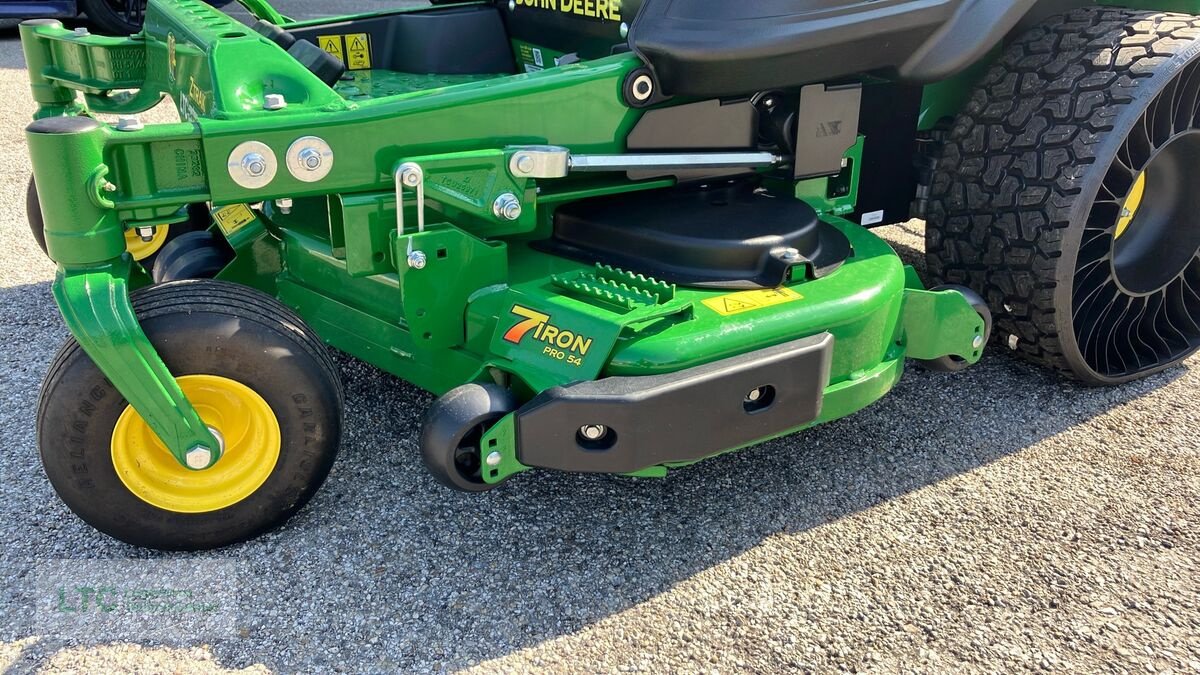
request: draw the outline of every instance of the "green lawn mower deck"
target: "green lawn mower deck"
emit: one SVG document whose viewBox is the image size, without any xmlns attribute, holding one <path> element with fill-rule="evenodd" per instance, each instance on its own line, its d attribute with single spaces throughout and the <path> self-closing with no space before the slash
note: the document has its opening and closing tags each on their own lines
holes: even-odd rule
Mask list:
<svg viewBox="0 0 1200 675">
<path fill-rule="evenodd" d="M 997 315 L 1013 348 L 1045 337 L 1018 321 L 1040 287 L 1015 256 L 992 265 L 965 233 L 986 217 L 1003 222 L 1007 206 L 962 212 L 963 188 L 953 186 L 943 148 L 961 148 L 972 132 L 948 126 L 1007 32 L 989 32 L 970 44 L 944 40 L 948 26 L 1029 22 L 1029 3 L 825 3 L 774 14 L 736 3 L 697 12 L 666 2 L 441 2 L 430 8 L 293 23 L 260 0 L 243 2 L 261 20 L 250 28 L 195 0 L 150 0 L 144 33 L 126 40 L 68 32 L 55 21 L 27 21 L 20 29 L 39 113 L 27 133 L 32 160 L 31 225 L 59 269 L 53 292 L 72 336 L 49 370 L 39 411 L 39 445 L 49 478 L 69 506 L 98 529 L 141 546 L 202 549 L 245 539 L 282 522 L 312 497 L 334 460 L 341 433 L 342 392 L 327 344 L 439 395 L 423 422 L 419 450 L 435 478 L 454 489 L 484 491 L 530 468 L 650 476 L 851 414 L 886 395 L 911 359 L 933 369 L 955 372 L 980 360 Z M 867 225 L 908 218 L 910 204 L 931 220 L 935 269 L 944 285 L 929 289 Z M 1194 322 L 1142 366 L 1110 379 L 1138 376 L 1178 362 L 1200 342 Z M 1153 248 L 1172 224 L 1142 225 L 1125 212 L 1120 233 Z M 133 116 L 170 96 L 183 122 L 147 126 Z M 1088 350 L 1062 347 L 1060 367 L 1084 379 L 1109 377 L 1070 360 Z M 1200 299 L 1178 289 L 1168 314 L 1179 323 Z M 1149 285 L 1193 288 L 1191 267 Z M 121 114 L 117 124 L 99 122 L 91 113 Z M 1014 219 L 1047 212 L 1031 202 Z M 1132 13 L 1109 10 L 1125 26 Z"/>
</svg>

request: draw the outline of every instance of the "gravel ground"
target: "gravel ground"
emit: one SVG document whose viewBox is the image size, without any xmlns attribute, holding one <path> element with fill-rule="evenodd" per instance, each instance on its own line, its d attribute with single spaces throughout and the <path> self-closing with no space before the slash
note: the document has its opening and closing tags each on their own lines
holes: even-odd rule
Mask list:
<svg viewBox="0 0 1200 675">
<path fill-rule="evenodd" d="M 891 397 L 851 418 L 652 481 L 542 473 L 523 476 L 482 497 L 444 491 L 422 472 L 416 454 L 417 422 L 431 397 L 364 364 L 338 357 L 347 390 L 347 438 L 333 474 L 309 507 L 284 528 L 254 541 L 214 553 L 167 556 L 131 548 L 92 531 L 56 500 L 37 463 L 32 423 L 40 377 L 65 333 L 48 292 L 53 271 L 28 235 L 23 204 L 28 168 L 20 134 L 31 111 L 19 45 L 10 31 L 0 35 L 0 142 L 10 150 L 0 181 L 0 341 L 0 429 L 7 442 L 0 460 L 0 541 L 0 668 L 18 672 L 363 672 L 477 669 L 482 672 L 1007 671 L 1020 670 L 1200 673 L 1200 400 L 1200 360 L 1139 383 L 1108 390 L 1078 388 L 992 350 L 980 365 L 955 377 L 912 370 Z M 106 633 L 95 611 L 65 624 L 46 601 L 56 579 L 70 593 L 119 567 L 131 587 L 176 587 L 175 569 L 207 564 L 219 570 L 203 592 L 236 589 L 231 619 L 213 626 L 190 614 L 165 639 L 152 629 L 160 618 L 133 612 L 120 632 Z M 920 225 L 884 230 L 907 260 L 920 263 Z M 321 2 L 283 2 L 295 16 L 313 16 Z"/>
</svg>

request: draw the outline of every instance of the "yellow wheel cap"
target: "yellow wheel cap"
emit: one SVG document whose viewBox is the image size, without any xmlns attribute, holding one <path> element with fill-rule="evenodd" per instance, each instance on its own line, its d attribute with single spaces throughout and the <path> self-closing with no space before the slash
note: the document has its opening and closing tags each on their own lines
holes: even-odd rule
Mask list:
<svg viewBox="0 0 1200 675">
<path fill-rule="evenodd" d="M 125 235 L 127 249 L 134 259 L 138 261 L 144 260 L 158 251 L 167 240 L 170 225 L 164 224 L 153 228 L 153 233 L 148 240 L 143 238 L 136 228 L 126 230 Z"/>
<path fill-rule="evenodd" d="M 1118 240 L 1127 231 L 1136 216 L 1144 198 L 1146 185 L 1146 172 L 1144 171 L 1139 174 L 1123 204 L 1114 237 Z"/>
<path fill-rule="evenodd" d="M 200 513 L 214 511 L 231 506 L 250 496 L 264 484 L 278 463 L 281 445 L 281 434 L 277 418 L 265 400 L 250 388 L 232 379 L 208 375 L 193 375 L 176 378 L 182 391 L 193 404 L 201 418 L 224 442 L 223 454 L 213 466 L 200 471 L 190 470 L 179 463 L 131 405 L 120 416 L 114 429 L 111 444 L 113 466 L 120 480 L 138 498 L 161 509 L 182 513 Z"/>
</svg>

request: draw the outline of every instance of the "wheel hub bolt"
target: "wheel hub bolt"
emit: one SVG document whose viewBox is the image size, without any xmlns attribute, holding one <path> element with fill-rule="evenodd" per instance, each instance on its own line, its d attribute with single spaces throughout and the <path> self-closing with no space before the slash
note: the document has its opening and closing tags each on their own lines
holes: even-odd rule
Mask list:
<svg viewBox="0 0 1200 675">
<path fill-rule="evenodd" d="M 487 456 L 486 461 L 487 465 L 491 467 L 495 467 L 499 465 L 502 461 L 502 456 L 498 451 L 493 451 Z"/>
<path fill-rule="evenodd" d="M 977 335 L 973 341 L 973 345 L 974 349 L 979 349 L 983 347 L 985 342 L 982 335 Z"/>
<path fill-rule="evenodd" d="M 425 268 L 427 264 L 427 255 L 422 251 L 416 250 L 409 253 L 407 257 L 407 263 L 410 268 L 419 270 Z"/>
<path fill-rule="evenodd" d="M 196 446 L 187 452 L 185 457 L 187 466 L 192 469 L 197 470 L 205 469 L 210 466 L 212 459 L 212 453 L 209 448 L 202 446 Z"/>
<path fill-rule="evenodd" d="M 589 440 L 598 440 L 604 437 L 607 433 L 607 428 L 603 425 L 594 424 L 581 427 L 580 432 L 583 437 Z"/>
</svg>

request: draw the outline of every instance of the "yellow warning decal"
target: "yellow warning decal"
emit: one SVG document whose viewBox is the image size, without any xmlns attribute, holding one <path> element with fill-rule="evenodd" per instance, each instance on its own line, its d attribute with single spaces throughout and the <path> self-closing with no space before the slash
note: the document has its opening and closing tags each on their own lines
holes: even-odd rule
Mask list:
<svg viewBox="0 0 1200 675">
<path fill-rule="evenodd" d="M 317 37 L 319 47 L 344 63 L 346 61 L 344 44 L 343 43 L 343 36 L 339 35 L 326 35 Z"/>
<path fill-rule="evenodd" d="M 802 295 L 788 288 L 746 291 L 703 300 L 703 304 L 723 316 L 731 316 L 758 309 L 769 307 L 803 299 Z"/>
<path fill-rule="evenodd" d="M 232 235 L 246 225 L 254 221 L 256 217 L 249 207 L 244 204 L 236 204 L 223 207 L 213 213 L 213 217 L 222 231 L 226 236 Z"/>
<path fill-rule="evenodd" d="M 347 57 L 346 62 L 347 67 L 351 70 L 371 69 L 370 37 L 369 34 L 363 33 L 358 34 L 349 34 L 345 36 L 346 50 Z"/>
</svg>

